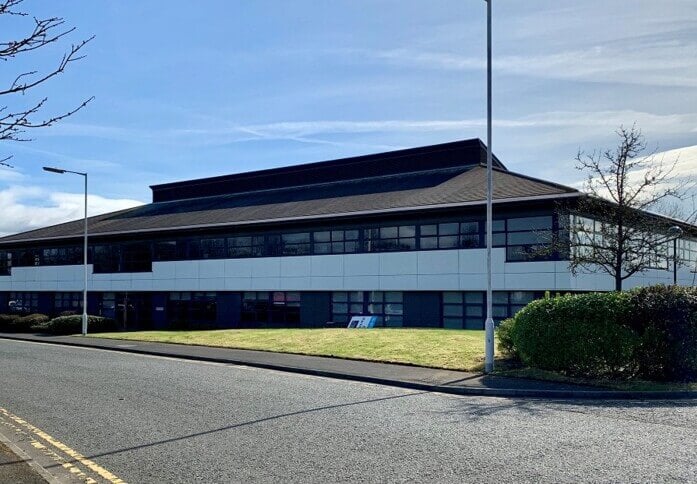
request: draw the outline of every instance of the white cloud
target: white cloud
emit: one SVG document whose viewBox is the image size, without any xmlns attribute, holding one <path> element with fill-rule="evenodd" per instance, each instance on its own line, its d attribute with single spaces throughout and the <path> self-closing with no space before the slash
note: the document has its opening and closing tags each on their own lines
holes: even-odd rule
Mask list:
<svg viewBox="0 0 697 484">
<path fill-rule="evenodd" d="M 49 192 L 41 187 L 33 186 L 14 185 L 0 191 L 0 205 L 2 212 L 0 219 L 0 236 L 52 225 L 82 218 L 83 214 L 84 195 L 79 193 Z M 142 205 L 141 201 L 126 199 L 114 199 L 93 195 L 88 195 L 88 215 L 92 216 Z"/>
</svg>

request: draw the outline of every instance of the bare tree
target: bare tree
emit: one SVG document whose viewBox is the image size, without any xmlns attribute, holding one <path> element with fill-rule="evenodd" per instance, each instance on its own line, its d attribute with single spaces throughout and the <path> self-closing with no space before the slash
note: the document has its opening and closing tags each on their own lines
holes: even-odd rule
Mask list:
<svg viewBox="0 0 697 484">
<path fill-rule="evenodd" d="M 83 47 L 92 40 L 93 36 L 71 45 L 57 63 L 47 68 L 23 71 L 19 69 L 0 83 L 0 141 L 30 141 L 25 135 L 27 131 L 50 126 L 84 108 L 93 98 L 91 97 L 83 101 L 76 107 L 65 112 L 53 113 L 46 113 L 47 97 L 40 97 L 28 103 L 20 103 L 20 98 L 66 70 L 74 62 L 84 58 Z M 54 17 L 40 19 L 32 16 L 33 22 L 27 22 L 27 31 L 16 39 L 0 41 L 0 63 L 7 63 L 22 56 L 29 56 L 33 52 L 60 41 L 75 31 L 75 27 L 66 27 L 64 18 Z M 28 14 L 18 9 L 24 0 L 0 0 L 0 20 L 11 21 L 15 19 L 19 21 L 30 18 Z M 0 159 L 0 164 L 9 166 L 7 162 L 11 159 L 11 155 Z M 13 109 L 12 104 L 18 106 Z"/>
<path fill-rule="evenodd" d="M 620 127 L 616 132 L 620 140 L 616 149 L 587 153 L 580 150 L 576 156 L 577 168 L 586 174 L 585 189 L 587 196 L 580 198 L 568 220 L 571 239 L 570 268 L 575 274 L 581 269 L 604 272 L 613 277 L 616 291 L 622 290 L 623 281 L 635 274 L 654 268 L 665 268 L 675 255 L 668 249 L 672 238 L 670 228 L 677 224 L 668 218 L 650 215 L 646 212 L 665 212 L 671 207 L 670 203 L 685 199 L 690 181 L 675 175 L 675 168 L 678 160 L 667 161 L 657 156 L 655 151 L 647 153 L 645 138 L 634 124 L 631 128 Z M 677 212 L 673 211 L 665 215 L 675 216 Z"/>
</svg>

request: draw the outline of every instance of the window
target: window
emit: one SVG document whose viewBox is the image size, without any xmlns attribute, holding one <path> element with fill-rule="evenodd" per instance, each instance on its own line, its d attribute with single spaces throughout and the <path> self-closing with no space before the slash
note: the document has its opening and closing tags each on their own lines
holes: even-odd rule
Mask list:
<svg viewBox="0 0 697 484">
<path fill-rule="evenodd" d="M 168 299 L 167 310 L 168 318 L 173 327 L 180 328 L 197 328 L 213 326 L 217 319 L 217 293 L 213 292 L 171 292 Z"/>
<path fill-rule="evenodd" d="M 252 257 L 259 257 L 263 255 L 264 249 L 264 236 L 238 236 L 236 237 L 230 237 L 227 239 L 228 243 L 228 255 L 233 258 Z"/>
<path fill-rule="evenodd" d="M 81 312 L 82 308 L 82 302 L 83 294 L 78 292 L 57 292 L 54 297 L 54 309 L 56 313 L 59 313 L 69 311 L 76 313 Z"/>
<path fill-rule="evenodd" d="M 366 250 L 370 252 L 397 251 L 415 250 L 416 246 L 416 228 L 413 224 L 406 226 L 399 226 L 375 228 L 366 230 Z"/>
<path fill-rule="evenodd" d="M 241 320 L 245 326 L 275 326 L 279 327 L 296 326 L 300 326 L 300 305 L 301 297 L 299 292 L 265 292 L 247 292 L 243 293 Z"/>
<path fill-rule="evenodd" d="M 466 248 L 476 248 L 481 246 L 479 222 L 455 222 L 425 225 L 420 226 L 420 249 L 443 249 Z"/>
<path fill-rule="evenodd" d="M 94 267 L 94 273 L 110 273 L 119 272 L 120 260 L 120 247 L 115 245 L 96 245 L 93 249 L 93 256 L 92 260 Z"/>
<path fill-rule="evenodd" d="M 547 252 L 553 241 L 553 216 L 546 216 L 510 218 L 506 221 L 506 226 L 507 232 L 506 236 L 507 256 L 507 261 L 517 261 L 546 260 L 552 258 L 553 254 Z"/>
<path fill-rule="evenodd" d="M 373 291 L 368 293 L 368 298 L 367 313 L 378 317 L 376 322 L 376 326 L 386 326 L 388 327 L 403 326 L 403 299 L 402 292 L 391 292 Z"/>
<path fill-rule="evenodd" d="M 464 329 L 483 329 L 485 316 L 485 293 L 481 292 L 443 292 L 442 297 L 443 328 Z"/>
<path fill-rule="evenodd" d="M 0 275 L 11 275 L 12 259 L 12 253 L 8 251 L 0 251 Z"/>
<path fill-rule="evenodd" d="M 299 233 L 285 234 L 281 235 L 282 248 L 281 255 L 305 255 L 311 253 L 310 236 L 309 231 L 304 233 Z"/>
<path fill-rule="evenodd" d="M 269 323 L 273 326 L 300 326 L 300 292 L 273 292 Z"/>
<path fill-rule="evenodd" d="M 269 318 L 270 302 L 268 292 L 245 292 L 243 295 L 241 317 L 241 322 L 245 325 L 255 325 L 260 322 L 267 322 Z"/>
<path fill-rule="evenodd" d="M 364 314 L 364 301 L 363 292 L 359 291 L 353 291 L 349 292 L 341 291 L 341 292 L 332 292 L 332 321 L 336 323 L 345 323 L 347 324 L 352 316 L 359 316 Z"/>
<path fill-rule="evenodd" d="M 227 255 L 226 240 L 223 238 L 211 238 L 207 239 L 202 239 L 200 246 L 200 255 L 202 259 L 214 259 L 225 258 Z"/>
<path fill-rule="evenodd" d="M 697 270 L 697 240 L 693 239 L 687 239 L 683 238 L 678 240 L 678 263 L 687 266 L 693 271 Z"/>
<path fill-rule="evenodd" d="M 492 309 L 492 317 L 496 323 L 513 316 L 530 302 L 534 300 L 543 297 L 543 293 L 531 291 L 495 291 L 493 294 Z"/>
<path fill-rule="evenodd" d="M 47 248 L 41 250 L 41 265 L 75 265 L 83 263 L 83 246 L 72 246 L 70 247 Z"/>
<path fill-rule="evenodd" d="M 359 252 L 360 247 L 359 238 L 359 230 L 334 230 L 326 231 L 314 232 L 313 236 L 314 242 L 314 254 L 331 254 L 352 253 Z"/>
<path fill-rule="evenodd" d="M 40 254 L 39 250 L 35 249 L 20 249 L 14 251 L 13 257 L 14 267 L 23 267 L 40 266 Z"/>
<path fill-rule="evenodd" d="M 121 257 L 120 272 L 148 272 L 152 271 L 152 257 L 150 244 L 146 242 L 137 242 L 135 243 L 125 244 L 121 246 Z"/>
<path fill-rule="evenodd" d="M 8 311 L 15 313 L 26 313 L 26 314 L 38 312 L 39 307 L 38 302 L 38 293 L 34 292 L 11 292 L 8 302 Z"/>
<path fill-rule="evenodd" d="M 180 260 L 182 257 L 183 245 L 180 241 L 174 240 L 165 240 L 163 241 L 156 241 L 153 245 L 153 260 L 158 261 L 171 261 Z"/>
</svg>

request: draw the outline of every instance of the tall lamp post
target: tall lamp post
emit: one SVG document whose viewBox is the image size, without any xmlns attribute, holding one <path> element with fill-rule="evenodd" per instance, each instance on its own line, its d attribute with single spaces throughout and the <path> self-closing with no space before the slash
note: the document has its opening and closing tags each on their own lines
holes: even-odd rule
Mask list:
<svg viewBox="0 0 697 484">
<path fill-rule="evenodd" d="M 486 238 L 487 260 L 487 282 L 486 305 L 485 338 L 485 373 L 491 373 L 494 368 L 494 322 L 492 316 L 493 293 L 492 288 L 492 277 L 493 205 L 492 150 L 492 32 L 492 0 L 485 0 L 487 4 L 487 189 L 486 212 Z"/>
<path fill-rule="evenodd" d="M 87 258 L 88 248 L 88 239 L 87 204 L 87 181 L 88 177 L 86 172 L 79 172 L 51 167 L 43 167 L 44 171 L 60 174 L 69 173 L 79 175 L 84 177 L 84 229 L 83 252 L 83 265 L 84 275 L 83 298 L 82 329 L 82 334 L 84 337 L 87 333 L 88 326 L 87 305 L 88 272 Z"/>
<path fill-rule="evenodd" d="M 682 228 L 676 225 L 669 228 L 668 231 L 669 237 L 673 238 L 673 285 L 677 285 L 677 241 L 683 234 Z"/>
</svg>

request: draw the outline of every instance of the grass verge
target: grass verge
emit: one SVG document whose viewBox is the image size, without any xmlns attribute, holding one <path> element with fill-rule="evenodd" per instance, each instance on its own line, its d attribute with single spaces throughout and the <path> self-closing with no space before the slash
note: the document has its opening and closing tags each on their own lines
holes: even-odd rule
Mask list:
<svg viewBox="0 0 697 484">
<path fill-rule="evenodd" d="M 92 334 L 90 337 L 210 346 L 324 356 L 382 362 L 400 363 L 428 367 L 470 371 L 481 371 L 483 367 L 484 331 L 466 330 L 376 328 L 367 330 L 345 329 L 249 329 L 182 331 L 147 331 Z"/>
</svg>

